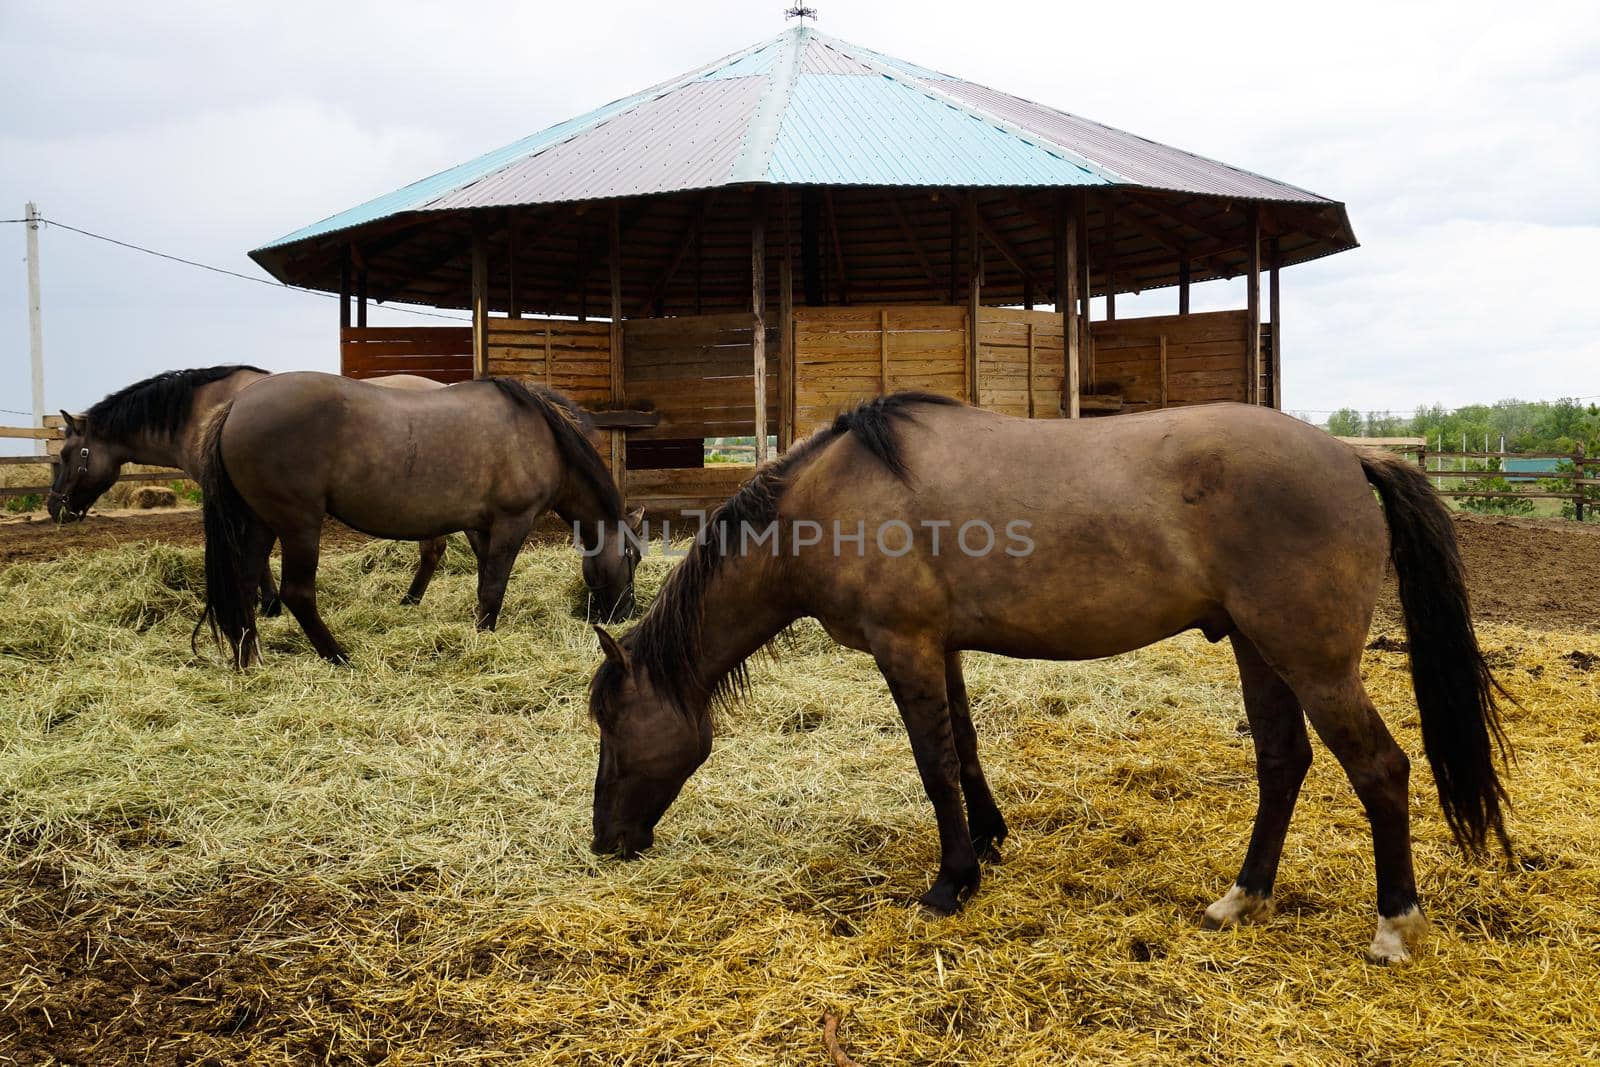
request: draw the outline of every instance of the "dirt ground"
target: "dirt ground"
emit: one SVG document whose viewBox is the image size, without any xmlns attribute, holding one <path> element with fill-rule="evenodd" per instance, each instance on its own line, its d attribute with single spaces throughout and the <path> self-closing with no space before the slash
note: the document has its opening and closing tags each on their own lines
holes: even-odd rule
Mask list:
<svg viewBox="0 0 1600 1067">
<path fill-rule="evenodd" d="M 1544 629 L 1600 629 L 1600 526 L 1587 526 L 1564 520 L 1481 516 L 1456 513 L 1456 525 L 1468 571 L 1475 614 L 1479 617 Z M 42 517 L 0 520 L 0 568 L 14 562 L 47 560 L 136 541 L 153 541 L 194 546 L 204 541 L 198 509 L 184 508 L 153 511 L 115 511 L 92 514 L 85 521 L 59 528 Z M 332 520 L 324 530 L 324 550 L 349 549 L 370 539 Z M 1398 604 L 1392 579 L 1379 606 L 1378 626 L 1399 624 Z"/>
</svg>

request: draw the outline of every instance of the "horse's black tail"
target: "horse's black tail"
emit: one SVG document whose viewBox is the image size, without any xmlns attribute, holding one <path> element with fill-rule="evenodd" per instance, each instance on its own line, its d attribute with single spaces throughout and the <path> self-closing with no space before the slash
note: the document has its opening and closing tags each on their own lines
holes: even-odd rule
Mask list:
<svg viewBox="0 0 1600 1067">
<path fill-rule="evenodd" d="M 215 640 L 219 635 L 228 641 L 236 667 L 246 667 L 257 657 L 256 598 L 260 567 L 249 564 L 249 546 L 263 536 L 264 526 L 237 490 L 226 470 L 221 451 L 221 432 L 231 408 L 231 402 L 220 409 L 203 431 L 201 474 L 205 544 L 206 595 L 204 611 L 191 638 L 192 647 L 201 627 L 208 625 Z"/>
<path fill-rule="evenodd" d="M 1458 844 L 1471 855 L 1481 855 L 1491 830 L 1508 857 L 1512 854 L 1500 807 L 1508 798 L 1497 772 L 1497 763 L 1507 759 L 1507 745 L 1499 720 L 1496 693 L 1511 699 L 1492 675 L 1480 649 L 1471 617 L 1463 565 L 1451 517 L 1420 468 L 1394 454 L 1360 451 L 1363 472 L 1382 500 L 1390 529 L 1391 550 L 1409 642 L 1411 670 L 1426 754 L 1433 770 L 1443 814 Z"/>
</svg>

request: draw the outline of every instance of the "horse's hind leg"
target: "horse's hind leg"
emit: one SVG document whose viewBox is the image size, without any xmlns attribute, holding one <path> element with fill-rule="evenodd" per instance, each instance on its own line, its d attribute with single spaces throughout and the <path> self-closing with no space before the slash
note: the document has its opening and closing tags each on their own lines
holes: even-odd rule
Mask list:
<svg viewBox="0 0 1600 1067">
<path fill-rule="evenodd" d="M 348 664 L 348 657 L 321 619 L 317 608 L 315 583 L 320 553 L 320 515 L 317 522 L 281 534 L 282 564 L 281 599 L 300 624 L 317 653 L 325 659 L 338 664 Z"/>
<path fill-rule="evenodd" d="M 275 539 L 268 533 L 266 544 L 266 553 L 263 559 L 260 571 L 260 614 L 265 617 L 276 617 L 282 614 L 282 605 L 272 573 L 270 563 L 270 550 Z"/>
<path fill-rule="evenodd" d="M 946 692 L 954 741 L 960 765 L 960 779 L 974 849 L 980 860 L 999 861 L 999 844 L 1007 837 L 1008 831 L 1005 821 L 994 800 L 978 758 L 976 733 L 972 722 L 959 651 L 946 654 L 945 667 Z"/>
<path fill-rule="evenodd" d="M 1241 870 L 1229 892 L 1206 908 L 1203 924 L 1208 928 L 1218 929 L 1266 919 L 1272 914 L 1272 893 L 1286 833 L 1312 755 L 1303 714 L 1293 691 L 1262 658 L 1253 643 L 1237 632 L 1231 638 L 1241 678 L 1245 707 L 1255 749 L 1259 798 L 1253 831 Z"/>
<path fill-rule="evenodd" d="M 979 885 L 981 872 L 963 809 L 960 768 L 946 692 L 943 649 L 937 641 L 883 634 L 873 639 L 870 646 L 906 725 L 919 774 L 935 812 L 941 847 L 941 864 L 935 881 L 919 902 L 936 914 L 952 914 Z"/>
<path fill-rule="evenodd" d="M 447 538 L 434 538 L 419 543 L 419 562 L 412 582 L 401 602 L 405 605 L 416 605 L 421 602 L 447 546 Z"/>
<path fill-rule="evenodd" d="M 1314 728 L 1342 765 L 1364 807 L 1371 828 L 1375 857 L 1379 920 L 1376 935 L 1366 954 L 1369 960 L 1380 965 L 1408 960 L 1411 948 L 1428 927 L 1419 905 L 1413 869 L 1409 829 L 1408 789 L 1409 761 L 1381 721 L 1360 679 L 1356 665 L 1353 661 L 1343 673 L 1327 681 L 1307 680 L 1288 675 Z"/>
</svg>

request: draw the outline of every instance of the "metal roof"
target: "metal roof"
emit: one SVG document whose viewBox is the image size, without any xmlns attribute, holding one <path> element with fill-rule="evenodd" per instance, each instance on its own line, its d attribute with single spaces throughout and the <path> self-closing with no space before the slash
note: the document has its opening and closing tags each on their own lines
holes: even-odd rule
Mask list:
<svg viewBox="0 0 1600 1067">
<path fill-rule="evenodd" d="M 655 195 L 734 185 L 787 185 L 930 187 L 1057 187 L 1116 186 L 1313 205 L 1335 203 L 1304 190 L 841 41 L 803 25 L 769 40 L 296 231 L 255 251 L 264 252 L 403 214 Z"/>
</svg>

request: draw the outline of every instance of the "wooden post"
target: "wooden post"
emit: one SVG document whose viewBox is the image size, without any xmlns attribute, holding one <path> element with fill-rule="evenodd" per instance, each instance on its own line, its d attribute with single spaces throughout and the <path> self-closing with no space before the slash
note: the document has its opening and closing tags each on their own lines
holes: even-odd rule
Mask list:
<svg viewBox="0 0 1600 1067">
<path fill-rule="evenodd" d="M 1035 392 L 1035 324 L 1030 320 L 1027 324 L 1027 415 L 1030 419 L 1036 417 Z"/>
<path fill-rule="evenodd" d="M 1179 265 L 1179 307 L 1178 312 L 1181 316 L 1190 314 L 1191 262 L 1186 252 L 1181 258 Z"/>
<path fill-rule="evenodd" d="M 1167 337 L 1163 334 L 1158 337 L 1159 357 L 1159 406 L 1163 409 L 1168 408 L 1169 398 L 1168 365 L 1168 358 Z"/>
<path fill-rule="evenodd" d="M 612 402 L 621 406 L 625 401 L 623 309 L 620 205 L 614 202 L 609 213 L 609 235 L 608 250 L 610 293 L 610 389 Z M 626 466 L 625 435 L 621 429 L 612 429 L 610 433 L 611 468 L 614 482 L 626 497 Z"/>
<path fill-rule="evenodd" d="M 967 381 L 967 400 L 974 405 L 979 404 L 979 342 L 983 264 L 983 253 L 978 226 L 978 207 L 976 191 L 970 191 L 966 199 L 966 239 L 969 246 L 968 310 Z"/>
<path fill-rule="evenodd" d="M 959 301 L 961 271 L 960 262 L 960 208 L 952 203 L 949 220 L 949 259 L 950 263 L 949 296 L 948 304 L 955 307 Z"/>
<path fill-rule="evenodd" d="M 352 281 L 352 268 L 347 248 L 345 254 L 340 263 L 340 286 L 339 303 L 340 313 L 339 322 L 341 330 L 348 329 L 351 325 L 351 313 L 350 308 Z"/>
<path fill-rule="evenodd" d="M 703 314 L 704 247 L 704 236 L 707 211 L 705 201 L 701 200 L 697 208 L 700 214 L 699 224 L 696 228 L 694 255 L 694 312 L 697 316 Z"/>
<path fill-rule="evenodd" d="M 1078 278 L 1077 293 L 1080 305 L 1078 328 L 1079 347 L 1078 384 L 1080 391 L 1086 384 L 1092 386 L 1094 380 L 1093 339 L 1091 329 L 1092 296 L 1091 267 L 1089 250 L 1088 193 L 1081 191 L 1078 195 L 1076 217 L 1077 272 Z"/>
<path fill-rule="evenodd" d="M 1582 484 L 1586 478 L 1587 465 L 1595 461 L 1586 461 L 1585 454 L 1585 446 L 1583 442 L 1578 442 L 1575 447 L 1574 458 L 1574 477 L 1575 481 L 1574 514 L 1575 520 L 1581 523 L 1585 521 L 1585 497 L 1588 487 Z"/>
<path fill-rule="evenodd" d="M 43 336 L 42 327 L 42 293 L 40 275 L 39 229 L 41 217 L 36 204 L 30 201 L 25 204 L 25 245 L 29 319 L 29 337 L 32 427 L 42 429 L 45 425 L 44 401 L 45 395 Z M 43 438 L 35 438 L 33 447 L 35 455 L 45 456 L 49 447 Z"/>
<path fill-rule="evenodd" d="M 1069 419 L 1081 418 L 1080 346 L 1078 244 L 1079 217 L 1077 200 L 1081 200 L 1083 193 L 1063 194 L 1058 197 L 1057 211 L 1056 264 L 1057 310 L 1062 314 L 1064 371 L 1062 409 Z"/>
<path fill-rule="evenodd" d="M 472 242 L 471 263 L 471 293 L 473 358 L 474 376 L 480 378 L 488 375 L 488 363 L 487 340 L 489 307 L 488 298 L 489 283 L 488 272 L 487 237 L 482 222 L 475 222 Z"/>
<path fill-rule="evenodd" d="M 1260 277 L 1261 266 L 1260 213 L 1259 204 L 1252 204 L 1249 213 L 1248 228 L 1249 236 L 1247 274 L 1247 310 L 1248 314 L 1247 357 L 1247 383 L 1246 398 L 1249 403 L 1258 404 L 1262 403 L 1260 386 L 1261 368 L 1260 328 L 1261 324 Z"/>
<path fill-rule="evenodd" d="M 519 250 L 517 220 L 515 215 L 507 215 L 507 314 L 509 319 L 521 319 L 521 300 L 518 285 L 517 270 Z"/>
<path fill-rule="evenodd" d="M 1271 243 L 1271 262 L 1269 278 L 1269 311 L 1271 323 L 1272 339 L 1270 358 L 1270 375 L 1272 386 L 1270 401 L 1272 408 L 1282 410 L 1281 390 L 1282 346 L 1281 321 L 1280 281 L 1281 254 L 1279 238 L 1275 236 Z"/>
<path fill-rule="evenodd" d="M 1116 318 L 1115 227 L 1115 206 L 1113 202 L 1107 201 L 1105 208 L 1104 269 L 1106 281 L 1106 319 L 1113 322 Z"/>
<path fill-rule="evenodd" d="M 587 227 L 580 225 L 578 236 L 577 265 L 578 299 L 579 307 L 577 319 L 581 322 L 588 321 L 588 252 Z"/>
<path fill-rule="evenodd" d="M 360 328 L 366 328 L 368 324 L 368 270 L 363 266 L 359 271 L 357 277 L 356 304 L 356 326 Z"/>
<path fill-rule="evenodd" d="M 783 249 L 779 267 L 780 274 L 779 285 L 780 310 L 779 315 L 779 410 L 778 447 L 780 452 L 787 450 L 793 443 L 794 431 L 796 380 L 796 367 L 793 304 L 793 241 L 790 196 L 786 190 L 783 195 Z"/>
<path fill-rule="evenodd" d="M 765 289 L 766 285 L 765 223 L 765 197 L 759 190 L 754 197 L 751 227 L 751 295 L 753 316 L 751 341 L 753 365 L 755 459 L 758 466 L 768 461 Z"/>
<path fill-rule="evenodd" d="M 889 357 L 889 313 L 887 308 L 880 308 L 879 315 L 879 353 L 880 393 L 886 395 L 889 391 L 890 374 Z"/>
</svg>

